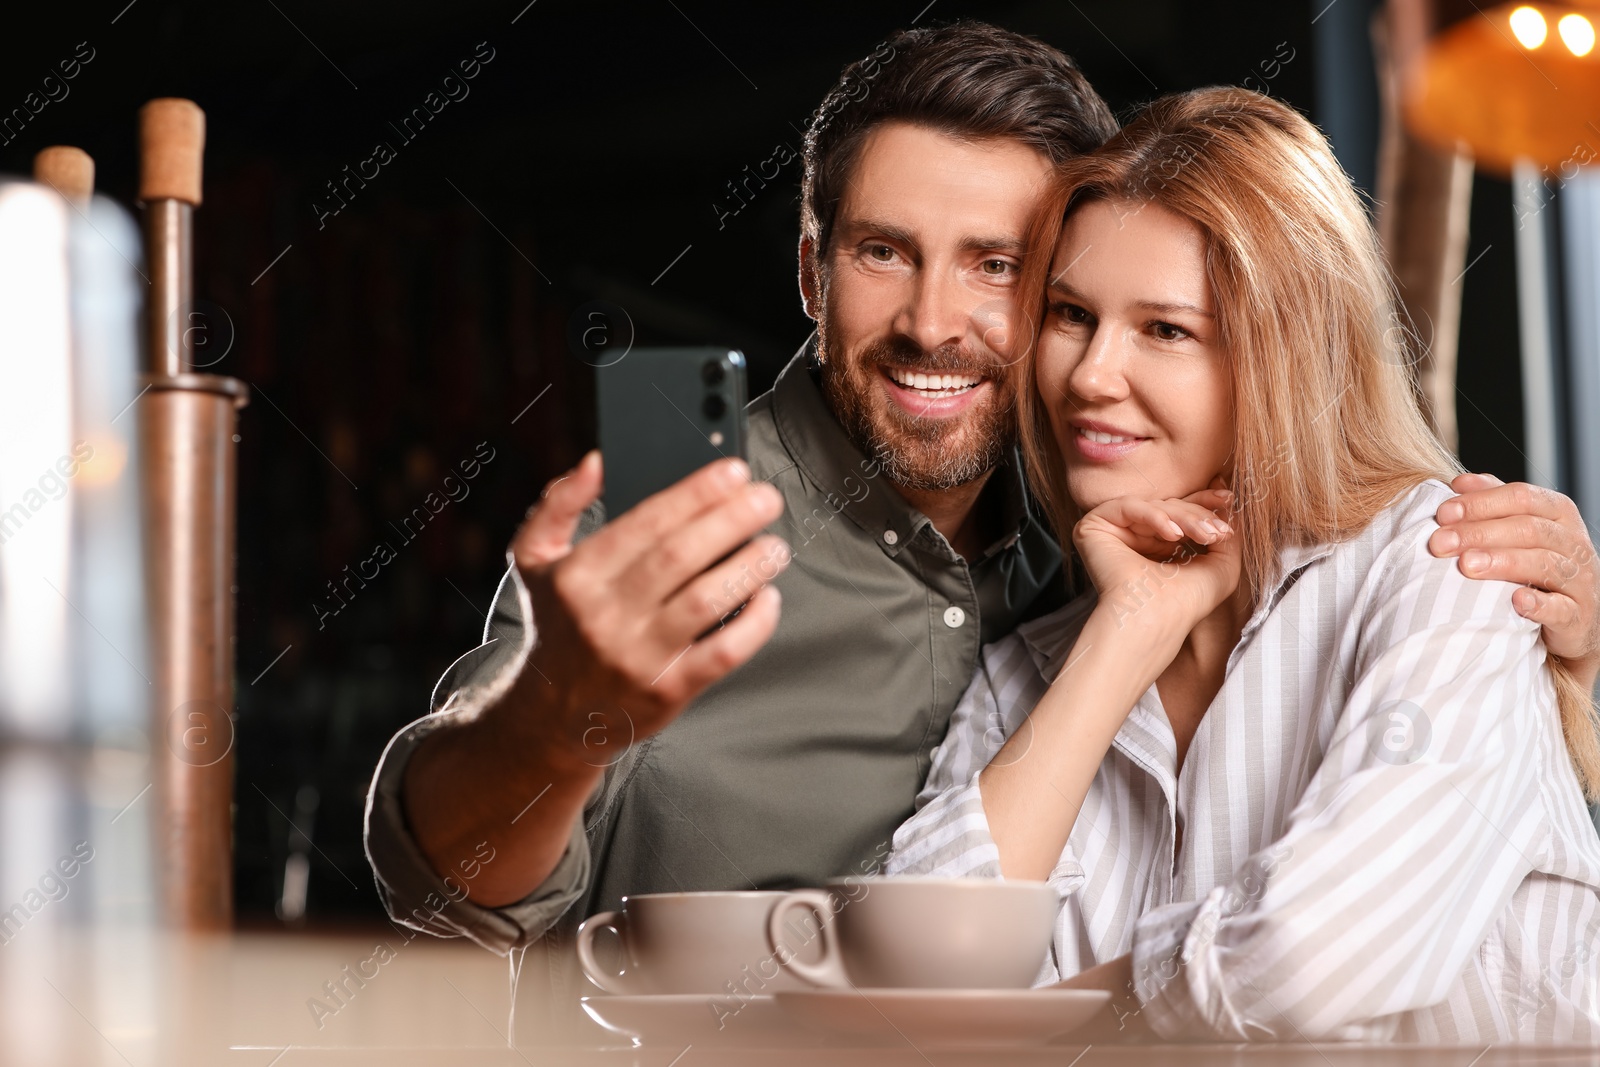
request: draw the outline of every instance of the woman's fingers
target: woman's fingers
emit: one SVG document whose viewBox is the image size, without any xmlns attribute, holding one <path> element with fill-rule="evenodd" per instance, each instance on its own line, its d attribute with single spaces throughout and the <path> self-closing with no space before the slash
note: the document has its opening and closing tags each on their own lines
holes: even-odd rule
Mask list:
<svg viewBox="0 0 1600 1067">
<path fill-rule="evenodd" d="M 1080 524 L 1090 534 L 1100 522 L 1127 545 L 1143 554 L 1158 556 L 1185 540 L 1204 545 L 1216 544 L 1232 535 L 1232 526 L 1211 509 L 1190 499 L 1151 500 L 1125 496 L 1107 502 L 1090 512 Z M 1222 503 L 1216 497 L 1204 497 L 1204 503 Z"/>
<path fill-rule="evenodd" d="M 1206 507 L 1188 500 L 1168 500 L 1147 502 L 1163 515 L 1170 527 L 1176 527 L 1180 534 L 1172 540 L 1185 538 L 1199 544 L 1212 544 L 1230 535 L 1232 530 L 1228 522 Z"/>
<path fill-rule="evenodd" d="M 1233 504 L 1233 495 L 1231 491 L 1215 483 L 1213 487 L 1196 492 L 1183 498 L 1186 501 L 1215 512 L 1223 513 L 1223 517 L 1227 518 Z"/>
<path fill-rule="evenodd" d="M 1157 502 L 1136 497 L 1123 497 L 1107 501 L 1091 511 L 1082 521 L 1090 531 L 1100 524 L 1115 532 L 1125 532 L 1138 537 L 1173 542 L 1183 539 L 1183 529 Z"/>
</svg>

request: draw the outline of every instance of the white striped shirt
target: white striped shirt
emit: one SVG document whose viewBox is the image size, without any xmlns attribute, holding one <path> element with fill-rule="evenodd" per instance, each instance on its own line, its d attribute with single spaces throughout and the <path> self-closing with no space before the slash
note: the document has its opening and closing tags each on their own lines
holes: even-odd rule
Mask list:
<svg viewBox="0 0 1600 1067">
<path fill-rule="evenodd" d="M 1340 1039 L 1465 1044 L 1520 1040 L 1600 1042 L 1600 846 L 1565 748 L 1540 629 L 1511 608 L 1512 584 L 1466 580 L 1452 559 L 1434 559 L 1425 548 L 1436 508 L 1452 492 L 1433 480 L 1408 493 L 1350 542 L 1283 551 L 1283 578 L 1249 621 L 1177 775 L 1175 740 L 1154 685 L 1132 709 L 1097 773 L 1051 880 L 1063 898 L 1040 985 L 1131 952 L 1144 1019 L 1162 1036 L 1284 1040 Z M 914 814 L 896 833 L 888 873 L 1001 876 L 976 776 L 1035 706 L 1059 672 L 1094 602 L 1086 596 L 985 648 L 979 671 L 954 715 Z"/>
</svg>

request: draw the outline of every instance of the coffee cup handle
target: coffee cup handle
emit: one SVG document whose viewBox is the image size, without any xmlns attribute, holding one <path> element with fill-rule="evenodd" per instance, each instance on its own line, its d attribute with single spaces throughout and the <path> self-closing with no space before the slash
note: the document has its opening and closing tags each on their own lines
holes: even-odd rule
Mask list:
<svg viewBox="0 0 1600 1067">
<path fill-rule="evenodd" d="M 589 917 L 579 927 L 576 934 L 576 950 L 581 967 L 588 979 L 605 992 L 614 995 L 627 995 L 627 990 L 619 980 L 625 974 L 613 974 L 600 967 L 593 954 L 592 943 L 596 932 L 608 928 L 620 938 L 624 938 L 625 919 L 617 911 L 606 911 Z"/>
<path fill-rule="evenodd" d="M 831 896 L 827 892 L 815 890 L 794 891 L 775 904 L 768 918 L 768 940 L 775 957 L 783 967 L 811 984 L 826 987 L 837 987 L 841 985 L 842 972 L 836 940 L 831 924 L 832 912 Z M 823 955 L 822 961 L 811 963 L 801 960 L 788 945 L 783 922 L 797 907 L 812 911 L 819 920 L 818 929 Z"/>
</svg>

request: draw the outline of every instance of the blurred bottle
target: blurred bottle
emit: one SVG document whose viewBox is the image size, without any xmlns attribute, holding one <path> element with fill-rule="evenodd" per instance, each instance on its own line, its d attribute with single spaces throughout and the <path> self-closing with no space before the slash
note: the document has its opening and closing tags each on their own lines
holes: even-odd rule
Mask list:
<svg viewBox="0 0 1600 1067">
<path fill-rule="evenodd" d="M 75 504 L 72 576 L 79 611 L 72 634 L 71 692 L 82 730 L 98 744 L 144 749 L 149 697 L 138 471 L 136 459 L 140 315 L 144 282 L 134 265 L 141 260 L 139 227 L 129 213 L 109 198 L 95 197 L 84 217 L 75 217 L 69 229 L 71 282 L 73 457 L 80 462 L 69 493 Z"/>
<path fill-rule="evenodd" d="M 0 729 L 15 737 L 63 741 L 100 739 L 142 748 L 148 684 L 142 621 L 142 589 L 134 441 L 140 288 L 138 228 L 126 210 L 102 196 L 80 209 L 47 187 L 21 182 L 0 182 Z"/>
</svg>

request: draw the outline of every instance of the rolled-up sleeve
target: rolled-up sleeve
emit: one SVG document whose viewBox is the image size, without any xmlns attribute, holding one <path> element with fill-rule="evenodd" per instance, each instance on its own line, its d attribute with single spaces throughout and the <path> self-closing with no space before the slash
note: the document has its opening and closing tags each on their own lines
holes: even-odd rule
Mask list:
<svg viewBox="0 0 1600 1067">
<path fill-rule="evenodd" d="M 521 655 L 526 641 L 519 591 L 514 576 L 508 571 L 500 586 L 486 624 L 483 643 L 452 664 L 434 690 L 434 712 L 406 726 L 391 739 L 380 760 L 366 800 L 364 844 L 380 894 L 390 918 L 411 928 L 446 937 L 464 936 L 501 955 L 538 939 L 584 894 L 590 880 L 591 854 L 583 823 L 575 824 L 566 850 L 551 874 L 523 900 L 497 908 L 483 908 L 464 898 L 459 887 L 452 891 L 417 845 L 406 818 L 402 792 L 405 769 L 413 752 L 426 736 L 493 694 L 499 681 Z"/>
<path fill-rule="evenodd" d="M 1426 555 L 1426 529 L 1398 537 L 1363 585 L 1369 604 L 1358 613 L 1356 668 L 1327 749 L 1279 839 L 1201 899 L 1152 909 L 1135 924 L 1132 967 L 1145 1018 L 1161 1036 L 1239 1040 L 1390 1039 L 1399 1014 L 1441 1003 L 1550 841 L 1539 769 L 1562 735 L 1539 629 L 1512 610 L 1508 583 L 1469 581 L 1449 561 Z"/>
<path fill-rule="evenodd" d="M 453 893 L 418 847 L 406 823 L 401 792 L 404 768 L 416 746 L 449 712 L 433 714 L 408 726 L 391 740 L 379 765 L 367 802 L 365 845 L 382 900 L 391 919 L 409 927 L 443 937 L 463 936 L 501 955 L 538 939 L 580 898 L 588 884 L 591 859 L 583 824 L 576 824 L 561 860 L 540 886 L 522 900 L 497 908 L 483 908 L 462 897 L 459 887 Z"/>
</svg>

